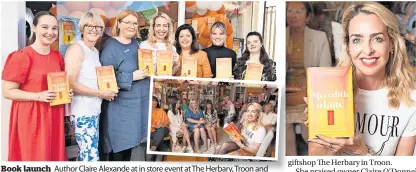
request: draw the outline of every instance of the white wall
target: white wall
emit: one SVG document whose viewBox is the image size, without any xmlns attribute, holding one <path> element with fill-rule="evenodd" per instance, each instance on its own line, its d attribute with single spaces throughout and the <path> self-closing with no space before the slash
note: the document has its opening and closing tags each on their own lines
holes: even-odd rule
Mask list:
<svg viewBox="0 0 416 172">
<path fill-rule="evenodd" d="M 1 7 L 1 39 L 1 58 L 2 56 L 1 65 L 1 71 L 3 70 L 4 64 L 8 56 L 8 54 L 18 49 L 23 47 L 25 44 L 25 1 L 19 1 L 15 2 L 10 1 L 6 2 L 2 2 Z M 1 140 L 0 144 L 1 148 L 1 161 L 6 161 L 8 153 L 8 138 L 10 109 L 11 105 L 11 101 L 3 98 L 2 93 L 0 93 L 1 97 L 1 120 L 0 124 L 1 132 Z"/>
</svg>

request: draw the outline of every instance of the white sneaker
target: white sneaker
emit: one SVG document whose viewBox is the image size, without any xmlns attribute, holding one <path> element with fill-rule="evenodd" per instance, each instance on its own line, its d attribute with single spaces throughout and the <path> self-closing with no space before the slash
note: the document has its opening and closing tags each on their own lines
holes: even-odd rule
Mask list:
<svg viewBox="0 0 416 172">
<path fill-rule="evenodd" d="M 189 153 L 194 153 L 193 149 L 191 149 L 193 148 L 189 146 L 187 147 L 186 148 L 186 152 Z"/>
</svg>

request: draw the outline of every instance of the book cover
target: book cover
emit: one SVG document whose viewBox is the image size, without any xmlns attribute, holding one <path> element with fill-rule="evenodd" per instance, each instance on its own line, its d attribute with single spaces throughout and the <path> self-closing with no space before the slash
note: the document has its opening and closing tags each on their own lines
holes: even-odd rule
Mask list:
<svg viewBox="0 0 416 172">
<path fill-rule="evenodd" d="M 309 130 L 309 138 L 316 138 L 316 134 L 320 134 L 329 137 L 354 137 L 354 122 L 353 95 L 352 72 L 351 67 L 313 67 L 307 69 L 307 94 Z"/>
<path fill-rule="evenodd" d="M 152 50 L 143 49 L 139 49 L 138 52 L 139 69 L 147 68 L 149 70 L 148 75 L 149 76 L 155 75 L 154 74 L 153 57 L 153 55 Z"/>
<path fill-rule="evenodd" d="M 157 75 L 167 75 L 172 76 L 173 60 L 172 52 L 167 50 L 164 51 L 160 50 L 158 51 L 157 52 Z"/>
<path fill-rule="evenodd" d="M 62 22 L 62 26 L 63 40 L 63 44 L 71 44 L 72 41 L 75 37 L 75 30 L 74 32 L 75 27 L 74 22 L 69 20 L 66 20 Z"/>
<path fill-rule="evenodd" d="M 216 78 L 229 79 L 231 78 L 232 74 L 232 58 L 226 57 L 228 58 L 216 58 Z"/>
<path fill-rule="evenodd" d="M 224 128 L 224 132 L 228 134 L 231 138 L 235 139 L 244 140 L 244 139 L 237 127 L 232 121 L 231 123 L 227 125 L 228 126 Z"/>
<path fill-rule="evenodd" d="M 262 64 L 258 64 L 248 63 L 247 66 L 245 75 L 244 80 L 250 80 L 257 81 L 261 81 L 263 69 L 263 65 Z"/>
<path fill-rule="evenodd" d="M 50 102 L 50 106 L 60 105 L 65 104 L 71 103 L 71 98 L 69 95 L 69 84 L 68 77 L 66 72 L 52 72 L 47 74 L 47 77 L 48 89 L 56 92 L 56 96 L 55 99 Z"/>
<path fill-rule="evenodd" d="M 96 71 L 98 83 L 99 90 L 105 91 L 108 90 L 115 91 L 113 92 L 118 93 L 118 87 L 117 83 L 113 66 L 99 66 L 101 67 L 96 67 Z"/>
<path fill-rule="evenodd" d="M 182 59 L 182 75 L 190 77 L 196 77 L 197 73 L 197 59 L 195 57 L 189 56 L 184 56 Z"/>
</svg>

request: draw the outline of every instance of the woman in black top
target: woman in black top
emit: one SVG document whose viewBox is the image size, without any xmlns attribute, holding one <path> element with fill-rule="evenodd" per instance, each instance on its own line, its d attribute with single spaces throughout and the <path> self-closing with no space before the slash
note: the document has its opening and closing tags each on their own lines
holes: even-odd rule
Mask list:
<svg viewBox="0 0 416 172">
<path fill-rule="evenodd" d="M 216 58 L 232 58 L 232 66 L 235 66 L 236 62 L 236 53 L 232 50 L 224 46 L 227 37 L 226 33 L 227 29 L 225 24 L 221 22 L 216 22 L 212 25 L 211 30 L 211 38 L 212 46 L 209 47 L 202 50 L 207 53 L 211 69 L 212 75 L 213 73 L 213 78 L 216 78 Z"/>
<path fill-rule="evenodd" d="M 247 64 L 247 63 L 262 64 L 263 66 L 262 78 L 260 79 L 263 81 L 275 81 L 276 79 L 276 73 L 275 62 L 271 59 L 269 57 L 263 45 L 263 40 L 261 35 L 257 32 L 249 32 L 246 38 L 246 48 L 242 56 L 237 60 L 236 64 L 233 69 L 233 74 L 235 79 L 239 79 L 240 80 L 244 79 L 244 76 L 246 72 Z"/>
</svg>

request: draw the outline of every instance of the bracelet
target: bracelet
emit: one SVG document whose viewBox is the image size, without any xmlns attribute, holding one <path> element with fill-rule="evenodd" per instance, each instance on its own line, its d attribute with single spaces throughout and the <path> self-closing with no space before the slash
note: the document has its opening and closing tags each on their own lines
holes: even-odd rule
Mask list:
<svg viewBox="0 0 416 172">
<path fill-rule="evenodd" d="M 36 100 L 40 100 L 40 96 L 39 93 L 35 93 L 36 99 Z"/>
<path fill-rule="evenodd" d="M 97 91 L 96 96 L 97 97 L 99 97 L 100 91 Z"/>
</svg>

